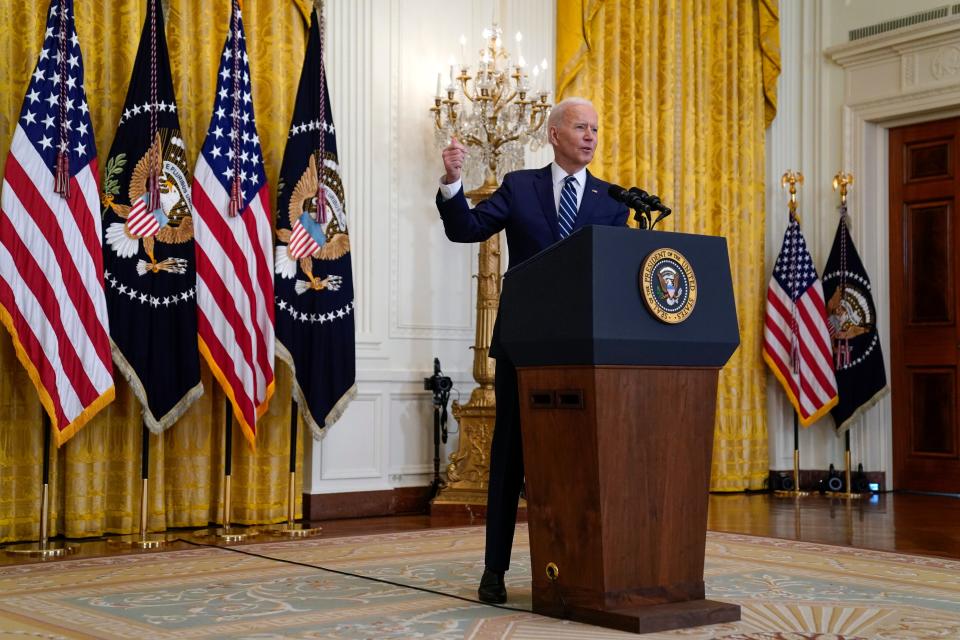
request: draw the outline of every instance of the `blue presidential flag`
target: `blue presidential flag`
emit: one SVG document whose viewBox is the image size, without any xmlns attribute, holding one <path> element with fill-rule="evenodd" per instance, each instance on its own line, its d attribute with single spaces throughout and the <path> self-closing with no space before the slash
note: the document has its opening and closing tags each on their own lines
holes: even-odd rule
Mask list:
<svg viewBox="0 0 960 640">
<path fill-rule="evenodd" d="M 314 11 L 291 125 L 281 167 L 276 223 L 278 244 L 275 257 L 275 285 L 277 353 L 291 368 L 294 374 L 294 400 L 315 436 L 338 419 L 355 393 L 355 341 L 354 300 L 348 224 L 337 152 L 335 130 L 326 82 L 318 16 Z"/>
<path fill-rule="evenodd" d="M 877 310 L 873 299 L 871 282 L 849 232 L 846 203 L 841 206 L 841 217 L 824 271 L 823 284 L 839 400 L 831 412 L 838 432 L 847 431 L 854 419 L 873 405 L 888 389 L 877 323 Z"/>
<path fill-rule="evenodd" d="M 193 211 L 186 150 L 180 127 L 164 31 L 161 1 L 150 0 L 121 118 L 107 160 L 102 192 L 103 214 L 103 251 L 107 301 L 114 362 L 124 375 L 143 408 L 144 423 L 155 433 L 172 425 L 202 393 L 198 353 Z"/>
</svg>

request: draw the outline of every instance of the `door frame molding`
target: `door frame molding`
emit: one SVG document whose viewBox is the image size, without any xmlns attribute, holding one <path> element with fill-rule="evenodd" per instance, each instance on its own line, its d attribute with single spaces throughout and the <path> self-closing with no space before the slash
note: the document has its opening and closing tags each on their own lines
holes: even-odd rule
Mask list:
<svg viewBox="0 0 960 640">
<path fill-rule="evenodd" d="M 896 126 L 946 118 L 960 115 L 960 16 L 952 16 L 824 49 L 825 56 L 844 70 L 844 95 L 842 117 L 842 152 L 843 170 L 854 174 L 857 187 L 849 193 L 850 210 L 862 213 L 853 217 L 855 236 L 864 249 L 864 261 L 870 273 L 876 301 L 889 310 L 890 292 L 889 243 L 889 184 L 888 129 Z M 884 413 L 889 416 L 887 437 L 883 440 L 881 455 L 888 473 L 888 487 L 894 486 L 892 419 L 891 405 L 887 400 Z M 879 314 L 878 327 L 888 369 L 891 352 L 890 314 Z"/>
</svg>

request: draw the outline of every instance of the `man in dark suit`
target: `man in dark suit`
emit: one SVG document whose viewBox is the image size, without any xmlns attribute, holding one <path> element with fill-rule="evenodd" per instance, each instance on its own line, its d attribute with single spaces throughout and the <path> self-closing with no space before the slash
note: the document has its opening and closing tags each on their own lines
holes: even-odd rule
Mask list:
<svg viewBox="0 0 960 640">
<path fill-rule="evenodd" d="M 625 226 L 628 209 L 608 196 L 609 184 L 594 177 L 585 169 L 594 156 L 598 138 L 598 116 L 591 103 L 581 98 L 568 98 L 554 106 L 546 124 L 548 139 L 554 150 L 555 161 L 541 169 L 516 171 L 507 174 L 498 190 L 488 199 L 471 210 L 464 195 L 460 176 L 466 149 L 456 138 L 442 152 L 445 174 L 442 178 L 437 203 L 447 237 L 454 242 L 481 242 L 502 230 L 506 231 L 510 267 L 515 266 L 585 225 Z M 496 359 L 495 389 L 497 412 L 491 452 L 487 507 L 485 569 L 478 591 L 479 598 L 485 602 L 504 603 L 507 597 L 503 576 L 508 568 L 524 471 L 516 370 L 500 348 L 496 326 L 489 354 Z"/>
</svg>

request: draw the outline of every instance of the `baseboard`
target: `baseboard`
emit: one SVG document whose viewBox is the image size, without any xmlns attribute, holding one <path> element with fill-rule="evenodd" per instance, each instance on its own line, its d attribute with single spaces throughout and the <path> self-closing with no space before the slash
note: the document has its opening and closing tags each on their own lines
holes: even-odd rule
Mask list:
<svg viewBox="0 0 960 640">
<path fill-rule="evenodd" d="M 406 487 L 389 490 L 318 494 L 303 494 L 303 511 L 304 519 L 311 522 L 338 519 L 385 516 L 427 514 L 429 510 L 430 486 Z"/>
<path fill-rule="evenodd" d="M 486 504 L 448 504 L 430 505 L 431 486 L 398 488 L 390 490 L 349 492 L 320 494 L 303 494 L 303 518 L 310 522 L 341 519 L 404 515 L 425 515 L 444 517 L 462 518 L 469 522 L 484 521 L 486 514 Z M 527 511 L 525 502 L 521 500 L 518 510 L 517 520 L 523 522 L 527 520 Z"/>
<path fill-rule="evenodd" d="M 799 469 L 799 478 L 800 490 L 807 491 L 819 491 L 821 480 L 825 479 L 829 473 L 828 469 L 819 470 L 809 469 Z M 866 478 L 869 483 L 876 483 L 880 487 L 880 491 L 885 491 L 886 483 L 886 474 L 882 471 L 865 471 Z M 773 489 L 779 488 L 777 480 L 781 475 L 786 474 L 792 477 L 793 473 L 792 469 L 786 470 L 770 470 L 767 484 L 768 488 Z M 841 469 L 837 471 L 842 479 L 845 474 L 845 470 Z"/>
</svg>

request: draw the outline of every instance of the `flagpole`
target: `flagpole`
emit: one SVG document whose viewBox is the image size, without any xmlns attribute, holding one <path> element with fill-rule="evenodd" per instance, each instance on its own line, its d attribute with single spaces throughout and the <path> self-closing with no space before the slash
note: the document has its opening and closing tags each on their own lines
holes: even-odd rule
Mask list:
<svg viewBox="0 0 960 640">
<path fill-rule="evenodd" d="M 800 463 L 799 434 L 799 418 L 797 413 L 794 409 L 793 414 L 793 432 L 794 440 L 793 463 L 793 488 L 788 490 L 778 490 L 774 491 L 774 496 L 779 497 L 791 497 L 796 498 L 809 496 L 810 492 L 800 490 L 800 479 L 799 475 Z"/>
<path fill-rule="evenodd" d="M 800 461 L 799 436 L 799 420 L 798 411 L 794 407 L 793 414 L 793 433 L 794 441 L 793 464 L 793 485 L 792 489 L 774 491 L 775 497 L 791 497 L 796 498 L 809 496 L 809 492 L 800 490 L 800 479 L 799 475 Z M 796 219 L 799 225 L 799 217 L 797 213 L 797 185 L 803 185 L 803 175 L 799 172 L 788 171 L 782 176 L 781 183 L 782 187 L 789 185 L 789 199 L 788 206 L 791 219 Z M 799 357 L 799 348 L 794 342 L 794 352 L 791 357 L 796 364 Z M 793 335 L 796 336 L 796 330 Z"/>
<path fill-rule="evenodd" d="M 289 475 L 287 517 L 286 524 L 271 528 L 267 531 L 273 535 L 295 538 L 302 538 L 320 535 L 322 527 L 312 527 L 304 523 L 297 523 L 295 515 L 296 493 L 295 485 L 296 473 L 298 426 L 298 409 L 296 401 L 291 398 L 291 406 L 289 458 Z"/>
<path fill-rule="evenodd" d="M 48 541 L 49 492 L 49 469 L 51 430 L 51 421 L 46 411 L 41 409 L 43 437 L 42 485 L 41 496 L 39 541 L 8 546 L 3 549 L 9 555 L 19 556 L 23 555 L 46 558 L 63 556 L 77 552 L 77 547 L 60 541 L 52 542 Z"/>
<path fill-rule="evenodd" d="M 215 535 L 223 541 L 228 543 L 244 541 L 248 537 L 258 535 L 258 531 L 249 529 L 243 530 L 232 528 L 232 423 L 233 409 L 228 397 L 225 401 L 225 439 L 224 474 L 223 527 L 217 530 Z"/>
<path fill-rule="evenodd" d="M 850 447 L 850 433 L 849 428 L 845 433 L 845 478 L 844 491 L 833 493 L 834 497 L 849 499 L 860 499 L 864 494 L 851 492 L 852 472 L 852 463 Z M 845 225 L 846 205 L 849 187 L 854 183 L 853 176 L 840 170 L 833 179 L 833 187 L 835 191 L 839 190 L 841 201 L 840 209 L 842 226 Z M 841 251 L 841 270 L 840 293 L 842 298 L 844 293 L 847 267 L 845 253 Z M 846 352 L 847 361 L 849 361 L 849 347 Z"/>
<path fill-rule="evenodd" d="M 166 534 L 151 534 L 147 532 L 148 520 L 149 492 L 148 487 L 149 481 L 150 433 L 145 421 L 143 422 L 141 432 L 141 492 L 139 534 L 109 539 L 109 543 L 129 545 L 141 550 L 149 550 L 163 548 L 168 542 Z"/>
<path fill-rule="evenodd" d="M 833 497 L 848 499 L 861 499 L 865 495 L 861 493 L 855 493 L 851 491 L 852 484 L 852 459 L 850 445 L 850 430 L 845 431 L 845 478 L 844 491 L 840 492 L 834 492 L 830 494 Z"/>
<path fill-rule="evenodd" d="M 247 538 L 259 535 L 259 531 L 252 528 L 240 529 L 232 527 L 232 424 L 233 408 L 229 398 L 225 398 L 224 449 L 224 470 L 222 520 L 222 526 L 197 531 L 192 534 L 196 537 L 215 536 L 221 542 L 229 544 L 245 541 Z"/>
</svg>

